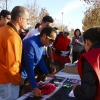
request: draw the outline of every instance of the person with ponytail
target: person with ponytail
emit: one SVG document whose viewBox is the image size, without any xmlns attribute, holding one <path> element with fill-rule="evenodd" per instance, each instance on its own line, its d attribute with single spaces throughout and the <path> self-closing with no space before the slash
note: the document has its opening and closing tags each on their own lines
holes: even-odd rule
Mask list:
<svg viewBox="0 0 100 100">
<path fill-rule="evenodd" d="M 73 87 L 74 96 L 79 100 L 100 100 L 100 28 L 96 27 L 98 28 L 91 28 L 84 32 L 83 37 L 85 50 L 86 52 L 81 54 L 81 55 L 78 61 L 78 70 L 81 80 L 81 84 L 80 86 L 77 82 Z"/>
</svg>

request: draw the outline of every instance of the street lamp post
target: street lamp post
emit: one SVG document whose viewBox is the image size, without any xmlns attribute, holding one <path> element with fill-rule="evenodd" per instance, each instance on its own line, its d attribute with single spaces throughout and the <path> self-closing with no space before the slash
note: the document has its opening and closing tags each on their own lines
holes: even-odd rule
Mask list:
<svg viewBox="0 0 100 100">
<path fill-rule="evenodd" d="M 6 11 L 7 9 L 7 0 L 6 1 Z"/>
<path fill-rule="evenodd" d="M 63 15 L 64 13 L 62 11 L 61 15 L 62 13 L 62 31 L 63 29 Z"/>
</svg>

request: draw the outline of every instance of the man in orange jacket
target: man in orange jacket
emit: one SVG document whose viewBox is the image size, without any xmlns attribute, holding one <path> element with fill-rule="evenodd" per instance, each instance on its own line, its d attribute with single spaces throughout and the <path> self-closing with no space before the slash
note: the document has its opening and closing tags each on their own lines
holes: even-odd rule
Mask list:
<svg viewBox="0 0 100 100">
<path fill-rule="evenodd" d="M 19 29 L 25 29 L 26 26 L 28 22 L 29 18 L 29 14 L 27 10 L 28 9 L 24 9 L 26 8 L 19 6 L 15 6 L 17 7 L 14 7 L 11 13 L 11 21 L 4 26 L 5 27 L 0 28 L 0 100 L 16 100 L 18 98 L 19 92 L 19 86 L 21 79 L 20 67 L 22 51 L 22 43 L 21 39 L 19 35 Z"/>
</svg>

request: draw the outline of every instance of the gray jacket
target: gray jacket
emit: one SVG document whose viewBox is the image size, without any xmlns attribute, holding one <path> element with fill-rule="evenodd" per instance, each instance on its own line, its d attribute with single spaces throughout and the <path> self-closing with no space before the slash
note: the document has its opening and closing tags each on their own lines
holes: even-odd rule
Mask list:
<svg viewBox="0 0 100 100">
<path fill-rule="evenodd" d="M 72 40 L 71 44 L 73 48 L 72 51 L 79 52 L 84 49 L 83 41 L 83 37 L 81 36 L 80 35 L 78 39 L 74 36 L 72 39 Z M 80 42 L 78 43 L 75 42 L 76 39 Z"/>
</svg>

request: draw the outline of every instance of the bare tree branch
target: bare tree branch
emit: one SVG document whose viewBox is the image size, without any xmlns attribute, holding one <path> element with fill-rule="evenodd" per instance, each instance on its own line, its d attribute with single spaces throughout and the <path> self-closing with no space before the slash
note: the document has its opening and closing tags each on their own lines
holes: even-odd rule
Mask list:
<svg viewBox="0 0 100 100">
<path fill-rule="evenodd" d="M 34 0 L 34 3 L 32 0 L 28 0 L 24 5 L 24 7 L 25 7 L 29 10 L 30 20 L 29 22 L 31 26 L 32 24 L 33 28 L 36 24 L 36 23 L 41 22 L 41 20 L 45 15 L 49 14 L 46 9 L 47 8 L 41 8 L 41 9 L 40 11 L 40 6 L 38 5 L 36 0 Z"/>
<path fill-rule="evenodd" d="M 6 9 L 6 0 L 0 0 L 0 7 L 1 11 L 2 9 Z M 12 1 L 13 0 L 7 0 L 7 7 L 8 9 L 10 5 Z"/>
</svg>

